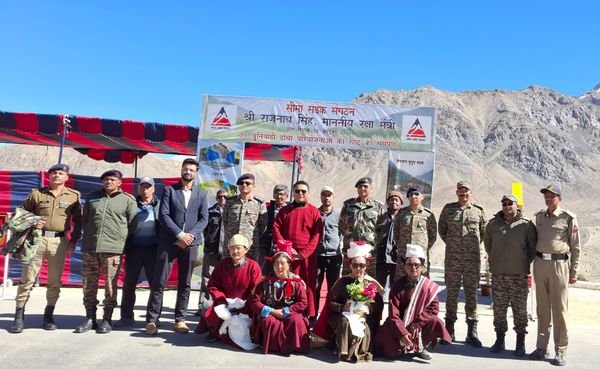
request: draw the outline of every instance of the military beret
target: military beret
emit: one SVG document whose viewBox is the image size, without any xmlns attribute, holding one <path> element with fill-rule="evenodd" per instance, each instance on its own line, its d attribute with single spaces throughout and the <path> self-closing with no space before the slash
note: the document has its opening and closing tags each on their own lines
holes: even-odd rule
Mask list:
<svg viewBox="0 0 600 369">
<path fill-rule="evenodd" d="M 282 184 L 276 184 L 273 189 L 273 193 L 279 192 L 282 191 L 287 193 L 288 191 L 288 187 L 286 185 Z"/>
<path fill-rule="evenodd" d="M 462 187 L 469 189 L 470 191 L 471 187 L 471 184 L 467 181 L 463 181 L 465 180 L 457 182 L 457 189 L 464 188 Z"/>
<path fill-rule="evenodd" d="M 507 194 L 509 195 L 503 195 L 501 202 L 503 202 L 505 200 L 509 200 L 513 202 L 518 203 L 518 201 L 517 197 L 512 194 Z"/>
<path fill-rule="evenodd" d="M 236 183 L 238 185 L 240 185 L 242 181 L 247 180 L 252 180 L 254 183 L 255 179 L 255 176 L 251 173 L 244 173 L 246 174 L 242 174 L 238 179 Z"/>
<path fill-rule="evenodd" d="M 368 177 L 362 177 L 356 182 L 355 187 L 355 188 L 360 186 L 363 185 L 367 185 L 371 186 L 372 184 L 372 178 Z"/>
<path fill-rule="evenodd" d="M 155 182 L 154 182 L 153 178 L 145 176 L 140 178 L 140 185 L 146 183 L 152 186 L 155 186 Z"/>
<path fill-rule="evenodd" d="M 50 173 L 56 171 L 63 171 L 67 173 L 69 173 L 69 169 L 70 169 L 68 165 L 62 163 L 58 163 L 50 167 L 47 171 L 47 173 Z"/>
<path fill-rule="evenodd" d="M 416 185 L 412 185 L 414 186 L 409 187 L 407 191 L 407 197 L 410 197 L 411 193 L 416 192 L 420 194 L 424 193 L 423 192 L 423 190 L 422 186 Z"/>
<path fill-rule="evenodd" d="M 101 181 L 102 180 L 106 177 L 115 177 L 119 179 L 122 179 L 123 175 L 122 174 L 119 170 L 114 169 L 104 172 L 100 177 Z"/>
<path fill-rule="evenodd" d="M 546 187 L 541 189 L 540 192 L 543 194 L 547 193 L 545 192 L 550 192 L 556 194 L 557 196 L 561 196 L 561 187 L 560 183 L 551 183 Z"/>
<path fill-rule="evenodd" d="M 323 194 L 325 192 L 330 192 L 333 196 L 335 193 L 333 187 L 329 186 L 325 186 L 321 189 L 320 193 Z"/>
</svg>

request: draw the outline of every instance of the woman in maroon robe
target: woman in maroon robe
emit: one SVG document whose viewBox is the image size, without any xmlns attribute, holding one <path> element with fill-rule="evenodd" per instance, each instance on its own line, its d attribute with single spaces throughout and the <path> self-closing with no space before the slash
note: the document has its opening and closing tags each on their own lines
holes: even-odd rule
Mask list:
<svg viewBox="0 0 600 369">
<path fill-rule="evenodd" d="M 434 348 L 439 339 L 447 343 L 451 343 L 451 338 L 438 315 L 439 309 L 439 300 L 437 296 L 439 288 L 437 284 L 426 277 L 421 275 L 425 261 L 425 255 L 423 249 L 417 245 L 407 245 L 407 252 L 404 264 L 405 276 L 396 281 L 389 294 L 389 316 L 379 329 L 375 338 L 375 347 L 385 358 L 392 359 L 413 352 L 417 357 L 429 361 L 432 357 L 428 350 Z"/>
<path fill-rule="evenodd" d="M 254 341 L 262 344 L 264 354 L 271 352 L 280 352 L 286 356 L 294 352 L 308 353 L 310 346 L 308 318 L 306 318 L 307 298 L 304 282 L 297 276 L 290 272 L 291 254 L 291 243 L 281 245 L 290 249 L 287 250 L 278 249 L 272 259 L 274 273 L 261 281 L 248 301 L 248 305 L 256 317 L 253 331 L 255 336 Z"/>
</svg>

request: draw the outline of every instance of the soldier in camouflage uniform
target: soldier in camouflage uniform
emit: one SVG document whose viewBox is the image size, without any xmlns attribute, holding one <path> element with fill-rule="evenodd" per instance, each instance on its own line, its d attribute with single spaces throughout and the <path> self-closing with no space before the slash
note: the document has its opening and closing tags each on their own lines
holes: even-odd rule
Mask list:
<svg viewBox="0 0 600 369">
<path fill-rule="evenodd" d="M 97 191 L 90 192 L 87 196 L 83 211 L 83 219 L 84 231 L 82 245 L 82 267 L 83 301 L 86 312 L 86 318 L 82 324 L 75 328 L 75 333 L 83 333 L 93 329 L 98 333 L 109 333 L 112 329 L 112 316 L 114 309 L 117 305 L 117 284 L 125 242 L 132 231 L 133 221 L 137 213 L 137 203 L 133 196 L 121 190 L 122 174 L 119 170 L 109 170 L 100 176 L 104 187 Z M 97 294 L 101 272 L 105 280 L 105 297 L 103 301 L 104 309 L 103 322 L 96 324 Z"/>
<path fill-rule="evenodd" d="M 43 328 L 48 331 L 57 329 L 53 316 L 55 305 L 59 297 L 66 252 L 74 250 L 81 233 L 81 208 L 80 193 L 65 186 L 68 177 L 69 167 L 64 164 L 57 164 L 48 169 L 50 181 L 49 186 L 32 190 L 21 206 L 24 209 L 42 217 L 41 221 L 36 224 L 36 228 L 41 229 L 41 237 L 36 237 L 39 247 L 30 264 L 24 264 L 21 277 L 21 282 L 18 287 L 16 299 L 16 310 L 15 319 L 10 329 L 11 333 L 21 333 L 24 326 L 24 309 L 29 297 L 32 288 L 38 275 L 44 259 L 47 259 L 48 267 L 48 278 L 46 298 L 47 302 L 43 319 Z M 73 222 L 73 231 L 69 240 L 67 236 Z"/>
<path fill-rule="evenodd" d="M 237 183 L 239 190 L 239 194 L 228 199 L 224 207 L 222 217 L 222 229 L 224 233 L 222 240 L 222 255 L 228 255 L 227 245 L 231 237 L 236 234 L 240 234 L 246 237 L 251 243 L 247 256 L 254 260 L 257 258 L 260 238 L 260 236 L 265 230 L 268 222 L 267 215 L 267 211 L 264 199 L 253 195 L 255 184 L 255 179 L 254 175 L 250 173 L 246 173 L 238 178 Z"/>
<path fill-rule="evenodd" d="M 355 187 L 357 190 L 358 197 L 349 199 L 344 202 L 340 215 L 339 229 L 343 236 L 343 254 L 345 256 L 351 241 L 364 241 L 368 243 L 372 246 L 375 246 L 375 239 L 377 220 L 380 215 L 384 214 L 385 210 L 384 204 L 379 201 L 369 198 L 372 191 L 372 179 L 369 177 L 363 177 L 356 182 Z M 366 273 L 375 278 L 376 275 L 374 255 L 372 250 L 368 263 Z M 350 273 L 349 263 L 344 263 L 343 267 L 342 276 Z"/>
<path fill-rule="evenodd" d="M 480 275 L 481 262 L 480 245 L 483 239 L 485 228 L 487 222 L 484 209 L 480 206 L 471 202 L 472 193 L 470 183 L 461 180 L 457 185 L 456 195 L 459 201 L 446 204 L 441 211 L 438 224 L 438 233 L 446 245 L 445 254 L 445 282 L 447 289 L 446 312 L 446 326 L 454 341 L 454 324 L 457 318 L 457 307 L 459 291 L 462 283 L 465 295 L 465 311 L 468 328 L 466 343 L 477 348 L 481 348 L 481 342 L 478 338 L 477 331 L 477 293 Z"/>
<path fill-rule="evenodd" d="M 536 229 L 532 221 L 522 216 L 521 210 L 518 209 L 518 200 L 513 194 L 503 196 L 501 200 L 502 208 L 488 223 L 485 230 L 484 243 L 492 276 L 492 289 L 494 320 L 494 326 L 496 333 L 496 340 L 490 351 L 496 353 L 502 352 L 505 348 L 505 335 L 508 329 L 507 316 L 508 305 L 512 306 L 514 325 L 514 329 L 517 334 L 517 340 L 515 352 L 515 356 L 525 356 L 525 336 L 527 332 L 528 319 L 527 314 L 527 303 L 528 289 L 527 276 L 530 271 L 530 264 L 534 258 L 537 239 Z"/>
<path fill-rule="evenodd" d="M 401 209 L 395 220 L 395 234 L 398 239 L 397 244 L 399 257 L 397 263 L 401 267 L 397 267 L 395 279 L 403 278 L 405 268 L 402 267 L 402 255 L 406 255 L 406 244 L 414 244 L 422 246 L 426 255 L 427 269 L 423 274 L 428 275 L 430 267 L 429 251 L 437 239 L 437 224 L 435 216 L 431 210 L 422 206 L 423 196 L 423 189 L 419 186 L 412 186 L 408 190 L 406 195 L 410 205 Z"/>
</svg>

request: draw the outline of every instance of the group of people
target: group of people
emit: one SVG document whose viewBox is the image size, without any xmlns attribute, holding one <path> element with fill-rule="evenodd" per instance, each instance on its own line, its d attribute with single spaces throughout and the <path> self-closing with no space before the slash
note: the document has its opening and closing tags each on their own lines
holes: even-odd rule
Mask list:
<svg viewBox="0 0 600 369">
<path fill-rule="evenodd" d="M 370 361 L 375 353 L 390 359 L 409 354 L 425 360 L 431 359 L 431 351 L 438 343 L 449 344 L 454 341 L 458 294 L 462 285 L 465 293 L 466 343 L 474 347 L 482 347 L 477 332 L 477 292 L 481 271 L 480 245 L 483 241 L 492 276 L 495 340 L 491 352 L 504 351 L 508 306 L 512 306 L 517 342 L 514 355 L 525 356 L 527 282 L 531 261 L 537 290 L 538 338 L 530 359 L 537 360 L 547 358 L 551 322 L 554 326 L 555 365 L 566 365 L 568 285 L 576 282 L 580 247 L 576 215 L 560 207 L 562 196 L 560 187 L 554 183 L 541 190 L 548 208 L 535 214 L 534 222 L 524 217 L 513 194 L 502 196 L 500 209 L 489 222 L 482 207 L 472 202 L 472 186 L 466 181 L 457 182 L 457 201 L 445 205 L 437 221 L 433 212 L 423 206 L 423 187 L 411 185 L 405 193 L 390 191 L 384 204 L 372 198 L 373 185 L 371 177 L 360 178 L 355 185 L 358 196 L 344 201 L 340 210 L 334 207 L 335 191 L 330 185 L 321 188 L 319 208 L 309 203 L 310 185 L 302 179 L 293 184 L 290 203 L 286 185 L 276 185 L 270 203 L 255 195 L 255 176 L 248 172 L 237 179 L 238 192 L 232 197 L 227 189 L 218 190 L 215 204 L 209 208 L 206 193 L 193 183 L 200 165 L 195 159 L 183 160 L 180 182 L 165 188 L 160 199 L 156 198 L 153 178 L 141 177 L 136 198 L 121 190 L 122 173 L 115 169 L 101 175 L 103 188 L 88 195 L 82 207 L 79 193 L 65 186 L 70 168 L 62 163 L 49 168 L 50 185 L 32 191 L 21 207 L 43 218 L 34 226 L 42 232 L 40 247 L 30 264 L 25 265 L 16 298 L 16 312 L 10 331 L 19 334 L 24 329 L 25 305 L 44 259 L 48 260 L 47 304 L 43 319 L 44 330 L 57 329 L 53 314 L 60 290 L 65 254 L 74 248 L 83 229 L 82 254 L 83 301 L 87 318 L 74 331 L 108 333 L 114 328 L 134 325 L 135 290 L 143 267 L 151 286 L 146 312 L 146 334 L 155 336 L 159 331 L 164 289 L 176 258 L 178 267 L 177 299 L 174 312 L 176 332 L 187 333 L 186 314 L 189 300 L 191 275 L 198 256 L 198 245 L 204 244 L 201 291 L 195 333 L 206 333 L 208 343 L 219 339 L 247 351 L 261 345 L 263 352 L 307 353 L 311 347 L 328 345 L 342 361 Z M 429 252 L 439 235 L 445 244 L 444 278 L 447 291 L 445 322 L 439 319 L 438 285 L 429 278 Z M 117 282 L 124 254 L 125 274 L 119 320 L 113 323 L 112 316 L 117 303 Z M 97 290 L 101 273 L 106 281 L 103 320 L 97 322 Z M 388 282 L 390 286 L 387 319 L 381 324 L 384 309 L 383 292 Z M 326 281 L 328 291 L 324 305 L 320 306 L 322 285 Z"/>
</svg>

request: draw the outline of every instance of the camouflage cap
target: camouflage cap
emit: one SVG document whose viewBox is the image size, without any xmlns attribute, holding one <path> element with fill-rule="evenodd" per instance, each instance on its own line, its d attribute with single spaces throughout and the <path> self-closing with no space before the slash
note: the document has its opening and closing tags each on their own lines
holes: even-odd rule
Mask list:
<svg viewBox="0 0 600 369">
<path fill-rule="evenodd" d="M 502 199 L 499 201 L 503 202 L 505 200 L 509 200 L 513 202 L 518 203 L 518 199 L 515 195 L 511 194 L 506 194 L 508 195 L 503 195 Z"/>
<path fill-rule="evenodd" d="M 362 177 L 356 182 L 355 187 L 355 188 L 360 186 L 362 185 L 366 185 L 371 186 L 372 184 L 372 178 L 368 177 Z"/>
<path fill-rule="evenodd" d="M 561 196 L 561 187 L 560 183 L 551 183 L 546 187 L 541 189 L 540 192 L 543 194 L 547 193 L 545 192 L 550 192 L 556 194 L 557 196 Z"/>
<path fill-rule="evenodd" d="M 101 181 L 102 180 L 106 177 L 115 177 L 119 179 L 122 179 L 123 175 L 122 174 L 119 170 L 114 169 L 104 172 L 100 177 Z"/>
<path fill-rule="evenodd" d="M 463 187 L 468 189 L 471 190 L 471 184 L 467 181 L 463 180 L 458 182 L 457 183 L 457 189 L 463 188 Z"/>
<path fill-rule="evenodd" d="M 47 173 L 51 173 L 55 171 L 63 171 L 67 173 L 69 173 L 69 169 L 70 169 L 68 165 L 62 163 L 58 163 L 50 167 L 47 171 Z"/>
</svg>

